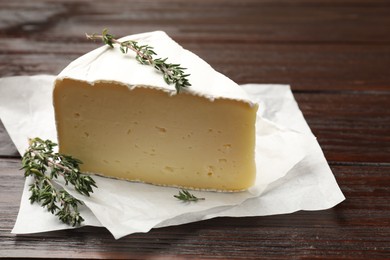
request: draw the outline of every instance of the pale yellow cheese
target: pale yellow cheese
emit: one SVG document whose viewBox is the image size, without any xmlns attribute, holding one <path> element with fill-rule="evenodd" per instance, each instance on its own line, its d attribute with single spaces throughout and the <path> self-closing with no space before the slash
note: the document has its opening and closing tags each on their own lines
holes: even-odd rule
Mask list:
<svg viewBox="0 0 390 260">
<path fill-rule="evenodd" d="M 172 96 L 161 90 L 139 86 L 132 89 L 121 83 L 103 81 L 92 83 L 64 78 L 56 81 L 53 96 L 60 152 L 71 155 L 84 161 L 80 170 L 111 177 L 160 185 L 223 191 L 238 191 L 247 189 L 254 184 L 256 174 L 255 157 L 255 123 L 257 106 L 245 102 L 220 98 L 212 101 L 204 97 L 183 93 Z"/>
</svg>

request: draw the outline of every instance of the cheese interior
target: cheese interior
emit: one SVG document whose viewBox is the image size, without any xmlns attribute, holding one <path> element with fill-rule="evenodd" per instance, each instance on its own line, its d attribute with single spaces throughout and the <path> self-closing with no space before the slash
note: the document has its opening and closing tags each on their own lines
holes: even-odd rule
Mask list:
<svg viewBox="0 0 390 260">
<path fill-rule="evenodd" d="M 60 152 L 71 155 L 83 161 L 80 170 L 106 176 L 134 181 L 139 181 L 153 184 L 222 191 L 238 191 L 246 189 L 254 184 L 256 172 L 254 158 L 256 107 L 243 102 L 225 99 L 216 99 L 212 102 L 206 98 L 183 93 L 172 96 L 163 91 L 146 87 L 138 86 L 131 89 L 125 85 L 113 82 L 96 82 L 92 85 L 86 82 L 64 78 L 56 80 L 54 92 L 54 104 Z"/>
</svg>

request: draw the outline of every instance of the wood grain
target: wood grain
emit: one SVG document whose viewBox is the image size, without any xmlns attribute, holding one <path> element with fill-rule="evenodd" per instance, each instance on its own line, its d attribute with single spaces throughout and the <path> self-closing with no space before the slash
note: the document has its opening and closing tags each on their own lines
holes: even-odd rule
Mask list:
<svg viewBox="0 0 390 260">
<path fill-rule="evenodd" d="M 0 76 L 46 73 L 57 74 L 73 59 L 94 48 L 96 44 L 87 42 L 83 35 L 87 32 L 100 32 L 104 26 L 112 29 L 115 34 L 122 35 L 157 30 L 164 30 L 185 47 L 197 53 L 217 69 L 239 83 L 259 82 L 292 84 L 295 89 L 345 89 L 352 90 L 368 88 L 386 90 L 390 75 L 388 69 L 390 65 L 390 28 L 389 1 L 317 1 L 313 3 L 309 1 L 238 1 L 186 1 L 162 1 L 41 1 L 37 4 L 29 1 L 11 1 L 3 5 L 4 20 L 0 24 L 0 35 L 7 36 L 0 39 L 0 44 L 7 47 L 0 51 Z"/>
<path fill-rule="evenodd" d="M 300 92 L 295 94 L 298 103 L 304 115 L 313 132 L 317 137 L 327 159 L 331 161 L 342 162 L 347 162 L 390 163 L 390 92 L 376 92 L 372 93 L 368 92 L 328 92 L 324 93 L 312 92 Z"/>
<path fill-rule="evenodd" d="M 0 124 L 0 257 L 11 258 L 136 258 L 180 259 L 189 258 L 278 259 L 282 258 L 359 259 L 390 259 L 390 253 L 390 47 L 390 2 L 383 0 L 296 0 L 244 0 L 240 1 L 220 0 L 210 1 L 206 0 L 190 1 L 168 0 L 59 1 L 47 0 L 38 1 L 20 0 L 0 2 L 0 77 L 18 75 L 57 74 L 72 60 L 98 46 L 83 37 L 84 33 L 100 32 L 105 26 L 118 36 L 162 29 L 185 47 L 195 52 L 217 69 L 239 83 L 276 83 L 291 84 L 296 99 L 313 132 L 317 137 L 335 176 L 347 200 L 331 209 L 320 211 L 302 211 L 289 214 L 264 217 L 220 218 L 171 227 L 154 229 L 144 234 L 135 234 L 116 240 L 103 228 L 85 227 L 80 229 L 29 235 L 14 235 L 10 233 L 17 216 L 24 180 L 20 169 L 20 157 L 4 126 Z"/>
<path fill-rule="evenodd" d="M 5 256 L 23 257 L 27 255 L 35 257 L 61 257 L 90 258 L 110 257 L 115 258 L 147 258 L 158 257 L 169 258 L 173 257 L 226 258 L 257 258 L 260 251 L 262 257 L 267 258 L 286 256 L 293 257 L 325 257 L 330 258 L 339 257 L 352 259 L 361 258 L 385 258 L 389 255 L 390 207 L 387 202 L 390 192 L 390 178 L 389 173 L 390 167 L 372 166 L 331 166 L 347 200 L 333 209 L 323 211 L 299 212 L 292 214 L 264 217 L 230 218 L 220 218 L 172 227 L 155 229 L 145 234 L 134 234 L 116 241 L 105 229 L 87 227 L 71 231 L 61 231 L 30 235 L 13 235 L 9 233 L 17 213 L 20 195 L 16 196 L 22 188 L 23 180 L 18 171 L 19 159 L 1 159 L 0 164 L 0 173 L 2 180 L 9 180 L 1 183 L 1 188 L 9 189 L 10 195 L 1 198 L 0 207 L 6 211 L 0 222 L 9 224 L 0 233 L 2 249 L 0 255 Z M 15 206 L 9 207 L 10 201 Z"/>
</svg>

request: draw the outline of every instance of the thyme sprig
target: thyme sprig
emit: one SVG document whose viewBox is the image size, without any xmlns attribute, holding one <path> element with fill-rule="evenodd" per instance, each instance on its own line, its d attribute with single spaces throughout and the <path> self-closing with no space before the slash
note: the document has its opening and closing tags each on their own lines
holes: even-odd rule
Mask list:
<svg viewBox="0 0 390 260">
<path fill-rule="evenodd" d="M 179 191 L 179 195 L 174 195 L 174 197 L 180 200 L 188 202 L 195 202 L 201 200 L 205 200 L 205 198 L 199 198 L 189 192 L 189 191 L 182 189 Z"/>
<path fill-rule="evenodd" d="M 90 35 L 86 34 L 87 39 L 95 40 L 99 39 L 112 48 L 114 48 L 114 44 L 118 44 L 120 49 L 122 53 L 127 54 L 130 50 L 136 53 L 136 60 L 140 63 L 144 65 L 148 65 L 152 66 L 157 70 L 161 72 L 165 81 L 169 85 L 173 83 L 178 94 L 183 88 L 191 86 L 191 85 L 188 79 L 189 74 L 184 73 L 185 68 L 178 64 L 167 63 L 168 58 L 153 58 L 154 55 L 157 55 L 151 46 L 147 45 L 141 45 L 136 41 L 130 40 L 122 42 L 116 39 L 114 35 L 108 33 L 108 29 L 104 29 L 101 35 L 95 34 Z"/>
<path fill-rule="evenodd" d="M 53 214 L 54 214 L 63 222 L 69 225 L 76 226 L 80 225 L 84 220 L 79 212 L 78 207 L 82 202 L 71 195 L 65 190 L 53 182 L 53 179 L 57 179 L 61 176 L 65 181 L 65 185 L 72 184 L 77 192 L 88 197 L 93 191 L 93 187 L 97 187 L 95 182 L 90 176 L 84 175 L 79 171 L 79 165 L 83 162 L 70 156 L 54 152 L 53 148 L 57 145 L 49 140 L 43 140 L 39 138 L 29 139 L 29 146 L 22 158 L 22 168 L 25 173 L 25 177 L 29 176 L 33 176 L 33 182 L 30 186 L 31 195 L 29 199 L 32 204 L 36 202 Z"/>
</svg>

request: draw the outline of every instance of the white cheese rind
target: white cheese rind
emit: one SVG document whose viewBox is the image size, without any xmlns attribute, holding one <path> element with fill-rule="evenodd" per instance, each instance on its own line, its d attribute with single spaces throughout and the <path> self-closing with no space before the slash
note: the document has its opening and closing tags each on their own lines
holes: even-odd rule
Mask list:
<svg viewBox="0 0 390 260">
<path fill-rule="evenodd" d="M 116 45 L 114 49 L 107 46 L 102 46 L 82 56 L 71 63 L 59 74 L 58 79 L 69 78 L 88 82 L 91 84 L 101 81 L 110 81 L 125 84 L 130 88 L 138 87 L 140 85 L 161 90 L 168 92 L 172 95 L 176 95 L 176 91 L 174 85 L 167 85 L 163 78 L 161 73 L 151 66 L 140 64 L 135 58 L 135 53 L 130 51 L 126 55 L 122 53 Z M 153 47 L 159 58 L 168 58 L 167 63 L 179 64 L 186 69 L 186 73 L 191 74 L 188 78 L 191 86 L 183 90 L 194 95 L 201 96 L 211 100 L 222 98 L 242 101 L 254 105 L 246 93 L 234 82 L 222 74 L 216 71 L 206 62 L 195 54 L 183 48 L 169 37 L 165 32 L 159 31 L 139 34 L 129 36 L 119 39 L 120 41 L 133 40 L 137 41 L 141 45 L 149 45 Z"/>
</svg>

